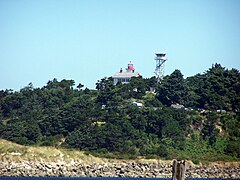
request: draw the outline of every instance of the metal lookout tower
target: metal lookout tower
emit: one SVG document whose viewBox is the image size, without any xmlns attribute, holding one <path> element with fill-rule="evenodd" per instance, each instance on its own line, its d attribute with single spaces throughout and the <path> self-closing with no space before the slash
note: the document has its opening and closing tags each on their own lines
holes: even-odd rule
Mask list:
<svg viewBox="0 0 240 180">
<path fill-rule="evenodd" d="M 156 78 L 158 83 L 161 82 L 162 78 L 163 80 L 164 72 L 164 64 L 166 61 L 167 60 L 166 53 L 155 53 L 156 57 L 155 56 L 156 64 L 155 72 Z"/>
</svg>

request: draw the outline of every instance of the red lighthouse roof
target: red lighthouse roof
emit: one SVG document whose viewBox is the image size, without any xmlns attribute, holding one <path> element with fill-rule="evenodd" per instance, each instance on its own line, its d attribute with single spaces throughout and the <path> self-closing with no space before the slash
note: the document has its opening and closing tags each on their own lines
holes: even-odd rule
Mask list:
<svg viewBox="0 0 240 180">
<path fill-rule="evenodd" d="M 126 70 L 134 71 L 135 69 L 132 62 L 130 60 L 130 64 L 129 62 L 128 66 Z"/>
</svg>

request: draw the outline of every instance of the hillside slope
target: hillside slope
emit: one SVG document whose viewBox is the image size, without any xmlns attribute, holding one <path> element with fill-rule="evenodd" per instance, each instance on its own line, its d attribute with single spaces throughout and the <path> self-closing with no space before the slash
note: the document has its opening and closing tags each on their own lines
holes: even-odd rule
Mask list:
<svg viewBox="0 0 240 180">
<path fill-rule="evenodd" d="M 86 155 L 82 152 L 75 150 L 58 149 L 51 147 L 36 147 L 24 146 L 0 139 L 0 176 L 13 176 L 17 177 L 34 176 L 52 176 L 85 177 L 133 177 L 170 178 L 172 169 L 171 165 L 172 161 L 168 160 L 152 159 L 144 159 L 138 158 L 134 160 L 127 160 L 111 159 L 97 158 L 90 155 Z M 194 165 L 191 161 L 187 161 L 187 165 L 186 178 L 240 178 L 240 162 L 220 162 L 208 163 L 208 165 Z"/>
<path fill-rule="evenodd" d="M 54 79 L 41 88 L 34 88 L 31 83 L 18 92 L 14 92 L 10 90 L 0 91 L 0 138 L 24 145 L 37 146 L 48 146 L 79 149 L 101 157 L 135 158 L 140 156 L 149 158 L 174 159 L 188 159 L 198 163 L 204 161 L 235 161 L 240 159 L 240 96 L 239 92 L 240 86 L 240 72 L 235 69 L 228 70 L 219 64 L 215 65 L 203 74 L 199 74 L 185 79 L 180 70 L 176 70 L 162 79 L 161 83 L 157 83 L 155 77 L 148 78 L 132 77 L 128 84 L 119 83 L 114 86 L 113 78 L 103 78 L 96 83 L 96 90 L 83 89 L 81 82 L 76 89 L 74 80 L 60 80 Z"/>
</svg>

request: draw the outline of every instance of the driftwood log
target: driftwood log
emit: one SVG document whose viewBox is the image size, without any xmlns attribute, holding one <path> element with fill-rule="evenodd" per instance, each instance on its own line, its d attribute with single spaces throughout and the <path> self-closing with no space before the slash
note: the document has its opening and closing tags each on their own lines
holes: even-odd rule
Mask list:
<svg viewBox="0 0 240 180">
<path fill-rule="evenodd" d="M 172 180 L 184 180 L 185 178 L 186 167 L 186 163 L 184 159 L 184 161 L 180 160 L 182 161 L 173 160 L 172 171 Z"/>
</svg>

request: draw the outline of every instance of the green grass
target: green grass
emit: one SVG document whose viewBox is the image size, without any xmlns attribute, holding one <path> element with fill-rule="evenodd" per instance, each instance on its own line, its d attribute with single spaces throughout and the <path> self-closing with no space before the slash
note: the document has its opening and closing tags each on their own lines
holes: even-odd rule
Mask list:
<svg viewBox="0 0 240 180">
<path fill-rule="evenodd" d="M 26 153 L 27 149 L 27 147 L 25 146 L 20 145 L 13 143 L 12 142 L 0 139 L 0 153 L 3 154 L 15 153 L 19 153 L 23 154 Z"/>
<path fill-rule="evenodd" d="M 160 157 L 153 154 L 149 154 L 145 157 L 137 157 L 139 156 L 123 153 L 116 153 L 108 152 L 105 148 L 94 152 L 85 151 L 81 151 L 74 149 L 69 149 L 59 148 L 47 146 L 25 146 L 16 144 L 6 140 L 0 139 L 0 161 L 11 161 L 20 162 L 24 160 L 40 161 L 42 160 L 52 162 L 56 162 L 60 160 L 67 162 L 71 162 L 72 160 L 76 161 L 80 161 L 88 163 L 97 162 L 101 162 L 112 161 L 113 159 L 118 160 L 138 160 L 139 158 L 144 159 L 149 162 L 154 159 L 156 160 L 160 160 L 164 162 L 168 162 L 173 159 L 177 159 L 182 160 L 180 159 L 191 160 L 195 165 L 202 164 L 207 164 L 211 162 L 219 162 L 219 161 L 231 163 L 232 162 L 240 162 L 240 159 L 239 159 L 212 151 L 204 151 L 206 152 L 196 154 L 196 153 L 184 151 L 180 151 L 175 149 L 168 149 L 168 153 L 167 157 Z"/>
<path fill-rule="evenodd" d="M 66 160 L 64 161 L 79 160 L 89 162 L 94 160 L 99 161 L 94 157 L 90 155 L 86 155 L 81 151 L 73 149 L 55 148 L 56 147 L 46 146 L 25 146 L 16 144 L 6 140 L 0 139 L 0 160 L 4 161 L 13 159 L 16 161 L 28 160 L 39 161 L 43 159 L 47 161 L 51 161 Z"/>
</svg>

